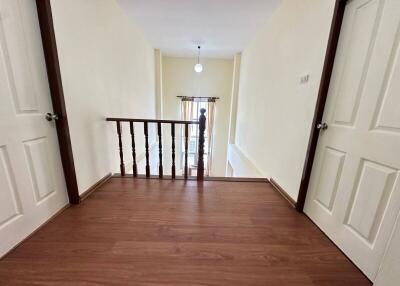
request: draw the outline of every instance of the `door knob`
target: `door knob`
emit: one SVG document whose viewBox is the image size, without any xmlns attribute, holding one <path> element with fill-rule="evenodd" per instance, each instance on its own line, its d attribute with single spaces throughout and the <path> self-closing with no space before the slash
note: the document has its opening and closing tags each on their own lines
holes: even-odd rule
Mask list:
<svg viewBox="0 0 400 286">
<path fill-rule="evenodd" d="M 46 113 L 45 118 L 46 120 L 50 122 L 50 121 L 57 120 L 59 119 L 58 115 L 53 113 Z"/>
<path fill-rule="evenodd" d="M 325 123 L 321 123 L 317 124 L 317 129 L 320 130 L 324 130 L 328 129 L 328 124 L 324 122 Z"/>
</svg>

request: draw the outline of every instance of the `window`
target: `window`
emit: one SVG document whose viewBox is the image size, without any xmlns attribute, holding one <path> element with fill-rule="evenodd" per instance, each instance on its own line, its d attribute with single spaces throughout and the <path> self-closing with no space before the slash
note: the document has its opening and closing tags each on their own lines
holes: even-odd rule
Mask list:
<svg viewBox="0 0 400 286">
<path fill-rule="evenodd" d="M 182 99 L 182 120 L 198 121 L 200 115 L 200 111 L 202 108 L 206 109 L 206 119 L 207 117 L 206 126 L 204 152 L 204 160 L 205 174 L 206 176 L 210 175 L 211 163 L 212 138 L 214 106 L 215 100 L 212 98 L 196 98 L 186 97 Z M 199 125 L 195 124 L 191 124 L 189 129 L 188 148 L 188 160 L 189 176 L 196 176 L 198 157 L 198 153 L 199 129 Z M 181 165 L 184 169 L 185 151 L 185 141 L 184 126 L 182 129 L 181 151 Z"/>
</svg>

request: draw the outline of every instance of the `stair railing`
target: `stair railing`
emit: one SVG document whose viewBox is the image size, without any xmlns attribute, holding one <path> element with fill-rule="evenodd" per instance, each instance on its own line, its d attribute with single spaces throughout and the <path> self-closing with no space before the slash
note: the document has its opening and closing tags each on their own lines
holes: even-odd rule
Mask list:
<svg viewBox="0 0 400 286">
<path fill-rule="evenodd" d="M 144 128 L 145 146 L 145 151 L 146 167 L 145 165 L 146 178 L 151 177 L 150 170 L 149 145 L 148 130 L 149 124 L 154 123 L 157 125 L 157 133 L 159 146 L 159 178 L 164 178 L 163 169 L 163 162 L 162 129 L 162 124 L 170 124 L 171 128 L 172 150 L 171 154 L 172 164 L 171 174 L 172 179 L 176 179 L 175 150 L 175 129 L 176 125 L 184 125 L 184 143 L 185 147 L 184 162 L 184 179 L 188 179 L 188 149 L 189 129 L 189 125 L 194 124 L 199 125 L 198 150 L 197 175 L 197 180 L 202 181 L 204 180 L 204 149 L 206 122 L 205 109 L 201 109 L 200 112 L 199 121 L 166 120 L 150 119 L 115 118 L 106 118 L 107 121 L 116 122 L 118 141 L 120 164 L 120 170 L 121 176 L 126 176 L 124 158 L 122 138 L 122 123 L 129 123 L 131 139 L 133 166 L 133 177 L 137 177 L 138 175 L 136 156 L 136 151 L 135 136 L 134 123 L 143 123 Z"/>
</svg>

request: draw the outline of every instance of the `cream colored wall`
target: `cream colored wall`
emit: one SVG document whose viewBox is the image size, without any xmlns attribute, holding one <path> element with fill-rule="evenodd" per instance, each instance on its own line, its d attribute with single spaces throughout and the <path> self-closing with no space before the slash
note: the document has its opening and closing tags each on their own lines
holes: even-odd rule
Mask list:
<svg viewBox="0 0 400 286">
<path fill-rule="evenodd" d="M 229 141 L 230 145 L 235 143 L 236 131 L 238 104 L 239 87 L 240 79 L 240 73 L 241 67 L 240 69 L 241 61 L 241 53 L 239 53 L 234 56 L 233 79 L 232 88 L 232 95 L 230 111 L 230 116 L 229 137 Z M 228 160 L 229 162 L 229 157 Z"/>
<path fill-rule="evenodd" d="M 194 65 L 197 59 L 187 58 L 163 57 L 163 69 L 162 73 L 163 77 L 163 115 L 165 119 L 180 119 L 180 100 L 176 96 L 209 96 L 220 97 L 216 104 L 213 153 L 213 163 L 211 171 L 211 175 L 216 176 L 224 176 L 226 168 L 228 138 L 232 87 L 233 65 L 233 60 L 221 59 L 202 59 L 201 61 L 204 66 L 204 71 L 199 74 L 194 72 Z M 169 164 L 169 155 L 165 158 Z M 181 148 L 180 143 L 176 147 Z"/>
<path fill-rule="evenodd" d="M 162 73 L 162 53 L 159 49 L 155 49 L 155 84 L 156 104 L 156 110 L 157 118 L 162 118 L 163 116 L 163 102 Z"/>
<path fill-rule="evenodd" d="M 288 0 L 283 0 L 273 15 L 251 43 L 242 53 L 236 136 L 236 143 L 246 156 L 258 167 L 265 177 L 273 177 L 288 193 L 293 199 L 297 199 L 298 191 L 303 168 L 310 131 L 319 85 L 335 1 L 307 0 L 298 1 Z M 310 74 L 308 83 L 300 85 L 300 76 Z"/>
<path fill-rule="evenodd" d="M 115 124 L 104 122 L 107 116 L 151 118 L 156 117 L 155 106 L 155 75 L 154 50 L 146 41 L 142 35 L 130 22 L 114 0 L 70 0 L 66 1 L 52 0 L 53 16 L 69 123 L 75 164 L 80 194 L 109 172 L 118 170 L 117 138 Z M 124 145 L 126 162 L 130 162 L 129 137 L 129 131 L 124 129 Z M 138 127 L 138 153 L 143 152 L 143 129 Z"/>
</svg>

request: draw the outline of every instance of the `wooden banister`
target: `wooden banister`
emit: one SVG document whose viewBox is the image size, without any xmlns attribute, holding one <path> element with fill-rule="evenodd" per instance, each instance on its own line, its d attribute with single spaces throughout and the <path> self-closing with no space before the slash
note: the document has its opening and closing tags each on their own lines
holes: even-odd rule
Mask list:
<svg viewBox="0 0 400 286">
<path fill-rule="evenodd" d="M 157 123 L 158 134 L 159 144 L 159 177 L 162 178 L 163 176 L 163 172 L 162 155 L 162 129 L 160 121 L 159 123 Z"/>
<path fill-rule="evenodd" d="M 132 149 L 133 167 L 133 176 L 136 177 L 137 177 L 137 170 L 136 153 L 135 140 L 134 133 L 134 129 L 133 122 L 130 122 L 130 126 L 131 140 Z"/>
<path fill-rule="evenodd" d="M 175 120 L 170 120 L 150 119 L 142 119 L 122 118 L 106 118 L 106 121 L 111 121 L 118 122 L 116 121 L 123 122 L 132 122 L 141 123 L 145 122 L 150 123 L 156 123 L 173 124 L 171 123 L 180 124 L 199 124 L 199 121 L 195 121 Z"/>
<path fill-rule="evenodd" d="M 185 147 L 184 162 L 184 178 L 187 179 L 188 177 L 188 145 L 189 129 L 189 125 L 187 124 L 185 124 L 185 139 L 184 143 Z"/>
<path fill-rule="evenodd" d="M 162 158 L 163 154 L 162 139 L 162 124 L 170 124 L 171 128 L 172 150 L 172 179 L 175 179 L 176 175 L 175 156 L 175 135 L 176 125 L 182 125 L 184 128 L 184 178 L 188 180 L 189 174 L 188 170 L 189 136 L 189 125 L 199 125 L 199 130 L 197 180 L 204 180 L 204 147 L 206 122 L 205 109 L 201 109 L 201 113 L 199 121 L 169 120 L 149 119 L 119 118 L 106 118 L 106 121 L 112 122 L 116 122 L 118 138 L 118 142 L 120 162 L 120 168 L 121 176 L 125 176 L 125 169 L 122 138 L 122 129 L 121 122 L 129 123 L 131 138 L 133 166 L 133 178 L 138 176 L 137 170 L 136 151 L 135 136 L 134 123 L 143 123 L 144 129 L 145 144 L 146 174 L 147 179 L 151 177 L 150 171 L 149 138 L 149 123 L 154 123 L 157 125 L 157 129 L 159 153 L 159 178 L 163 178 L 163 165 Z"/>
<path fill-rule="evenodd" d="M 117 128 L 118 140 L 119 144 L 119 148 L 120 164 L 120 171 L 122 176 L 126 175 L 125 174 L 125 168 L 123 156 L 123 152 L 122 135 L 122 130 L 120 121 L 118 121 L 116 122 Z"/>
<path fill-rule="evenodd" d="M 199 118 L 199 135 L 198 154 L 197 175 L 197 180 L 199 181 L 203 181 L 204 179 L 204 150 L 205 136 L 206 122 L 206 118 L 205 114 L 206 110 L 201 108 L 200 112 L 201 114 Z"/>
<path fill-rule="evenodd" d="M 150 177 L 150 172 L 149 155 L 149 151 L 148 134 L 148 122 L 144 122 L 144 127 L 145 145 L 145 149 L 146 167 L 146 177 Z"/>
<path fill-rule="evenodd" d="M 176 175 L 175 157 L 175 123 L 171 123 L 171 130 L 172 148 L 172 171 L 171 169 L 172 175 L 172 179 L 175 179 Z"/>
</svg>

